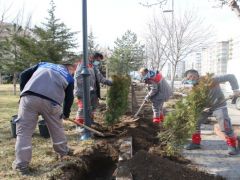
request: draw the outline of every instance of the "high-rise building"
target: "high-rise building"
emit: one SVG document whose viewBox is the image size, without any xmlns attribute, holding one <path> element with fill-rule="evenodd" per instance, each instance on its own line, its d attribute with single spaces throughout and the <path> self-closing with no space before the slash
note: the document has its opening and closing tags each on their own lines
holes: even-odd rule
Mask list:
<svg viewBox="0 0 240 180">
<path fill-rule="evenodd" d="M 227 63 L 229 59 L 229 41 L 223 41 L 218 43 L 217 44 L 217 51 L 216 68 L 216 74 L 220 75 L 228 73 L 227 72 Z"/>
<path fill-rule="evenodd" d="M 229 74 L 233 74 L 235 75 L 237 79 L 239 84 L 240 84 L 240 69 L 239 71 L 240 65 L 240 36 L 239 36 L 235 38 L 230 40 L 229 43 L 229 59 L 227 65 L 227 73 Z M 231 87 L 228 85 L 226 89 L 228 90 L 226 91 L 232 92 Z"/>
<path fill-rule="evenodd" d="M 185 69 L 185 62 L 184 61 L 180 61 L 177 66 L 176 69 L 176 71 L 175 78 L 180 79 L 182 79 L 184 75 Z"/>
<path fill-rule="evenodd" d="M 200 51 L 195 53 L 194 53 L 190 55 L 185 60 L 185 70 L 194 69 L 198 71 L 200 74 L 201 72 L 201 66 L 202 56 L 202 52 Z"/>
<path fill-rule="evenodd" d="M 229 57 L 229 41 L 220 41 L 222 42 L 217 42 L 217 43 L 210 47 L 205 48 L 202 50 L 201 61 L 201 74 L 204 75 L 207 73 L 213 73 L 217 75 L 227 74 L 227 64 Z"/>
</svg>

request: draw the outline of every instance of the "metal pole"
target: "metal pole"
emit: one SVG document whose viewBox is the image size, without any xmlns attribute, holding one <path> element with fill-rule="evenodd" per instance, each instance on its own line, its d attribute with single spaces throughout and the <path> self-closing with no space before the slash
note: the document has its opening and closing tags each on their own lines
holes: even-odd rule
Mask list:
<svg viewBox="0 0 240 180">
<path fill-rule="evenodd" d="M 84 115 L 85 125 L 89 126 L 91 125 L 90 114 L 90 90 L 89 86 L 90 86 L 89 82 L 89 78 L 90 74 L 88 68 L 88 42 L 87 23 L 87 0 L 82 0 L 82 21 L 83 39 L 83 60 L 82 69 L 81 73 L 83 77 L 83 111 Z"/>
<path fill-rule="evenodd" d="M 174 21 L 174 0 L 172 0 L 172 24 Z"/>
<path fill-rule="evenodd" d="M 171 3 L 172 7 L 172 36 L 171 34 L 172 38 L 172 43 L 174 43 L 174 0 L 172 0 L 172 5 Z M 171 79 L 172 83 L 171 85 L 172 89 L 174 86 L 173 82 L 174 80 L 173 65 L 171 62 Z"/>
</svg>

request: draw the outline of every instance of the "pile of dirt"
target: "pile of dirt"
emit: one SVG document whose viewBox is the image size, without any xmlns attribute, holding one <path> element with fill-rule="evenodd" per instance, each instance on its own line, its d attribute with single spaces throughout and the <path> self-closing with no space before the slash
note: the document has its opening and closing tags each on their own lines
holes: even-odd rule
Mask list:
<svg viewBox="0 0 240 180">
<path fill-rule="evenodd" d="M 223 178 L 207 174 L 203 172 L 201 172 L 196 169 L 190 168 L 183 164 L 180 164 L 165 158 L 152 154 L 148 153 L 145 151 L 139 150 L 134 156 L 131 160 L 125 162 L 121 162 L 120 166 L 125 166 L 132 174 L 134 180 L 155 180 L 159 179 L 164 180 L 182 180 L 180 179 L 189 180 L 222 180 Z"/>
<path fill-rule="evenodd" d="M 52 176 L 52 179 L 67 179 L 96 180 L 94 179 L 103 180 L 112 179 L 112 175 L 117 166 L 123 166 L 130 170 L 133 176 L 134 180 L 155 180 L 159 179 L 164 180 L 177 180 L 182 179 L 187 180 L 193 179 L 197 180 L 224 179 L 220 177 L 215 177 L 204 172 L 201 172 L 190 166 L 190 162 L 185 160 L 180 157 L 165 157 L 160 153 L 161 149 L 161 145 L 157 136 L 162 127 L 151 122 L 151 117 L 152 113 L 151 110 L 144 114 L 146 115 L 137 121 L 131 122 L 132 117 L 127 115 L 123 117 L 125 118 L 110 129 L 103 125 L 103 116 L 99 115 L 96 121 L 99 125 L 93 128 L 105 133 L 114 133 L 116 136 L 107 138 L 95 137 L 93 143 L 89 146 L 79 145 L 79 150 L 75 148 L 75 155 L 68 160 L 60 163 L 56 168 L 58 173 Z M 133 140 L 133 158 L 127 161 L 118 163 L 119 139 L 131 136 Z"/>
</svg>

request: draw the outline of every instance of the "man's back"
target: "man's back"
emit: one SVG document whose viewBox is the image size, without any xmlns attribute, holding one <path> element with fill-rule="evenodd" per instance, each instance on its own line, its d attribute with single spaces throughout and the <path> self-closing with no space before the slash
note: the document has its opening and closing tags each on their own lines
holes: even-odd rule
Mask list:
<svg viewBox="0 0 240 180">
<path fill-rule="evenodd" d="M 73 82 L 73 79 L 64 66 L 50 63 L 44 63 L 46 62 L 42 63 L 39 63 L 37 70 L 34 72 L 29 80 L 26 84 L 24 88 L 21 93 L 21 95 L 29 91 L 46 97 L 55 101 L 60 104 L 63 102 L 65 94 L 65 90 L 68 85 L 68 84 Z"/>
</svg>

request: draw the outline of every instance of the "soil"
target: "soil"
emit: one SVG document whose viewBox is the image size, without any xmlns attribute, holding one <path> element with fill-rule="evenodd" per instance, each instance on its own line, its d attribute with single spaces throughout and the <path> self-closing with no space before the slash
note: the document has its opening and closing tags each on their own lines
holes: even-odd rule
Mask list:
<svg viewBox="0 0 240 180">
<path fill-rule="evenodd" d="M 116 133 L 115 137 L 104 138 L 96 137 L 94 143 L 84 146 L 86 147 L 75 148 L 74 156 L 71 156 L 55 165 L 55 171 L 58 172 L 51 175 L 51 179 L 70 179 L 93 180 L 114 180 L 113 174 L 116 168 L 123 165 L 131 172 L 134 180 L 159 180 L 157 179 L 166 180 L 177 180 L 182 179 L 186 180 L 190 179 L 201 180 L 223 179 L 223 178 L 210 175 L 204 172 L 199 171 L 195 168 L 191 167 L 191 163 L 181 157 L 164 157 L 159 155 L 159 151 L 155 152 L 160 146 L 157 135 L 160 130 L 160 126 L 153 124 L 149 118 L 140 118 L 137 122 L 125 124 L 124 121 L 133 119 L 129 116 L 124 116 L 122 122 L 114 126 L 111 133 Z M 118 163 L 118 149 L 119 147 L 118 140 L 124 137 L 128 137 L 133 136 L 133 158 L 127 161 Z M 103 126 L 98 126 L 97 130 L 104 132 L 110 132 Z"/>
<path fill-rule="evenodd" d="M 140 180 L 173 180 L 182 180 L 180 179 L 189 180 L 214 180 L 212 179 L 220 180 L 224 178 L 219 177 L 215 177 L 211 175 L 201 172 L 196 169 L 186 166 L 186 164 L 181 164 L 177 162 L 152 154 L 142 150 L 141 150 L 136 153 L 132 159 L 126 162 L 122 162 L 122 165 L 128 168 L 132 174 L 133 175 L 133 179 Z"/>
<path fill-rule="evenodd" d="M 114 125 L 111 129 L 106 128 L 102 122 L 104 112 L 100 112 L 96 117 L 95 121 L 101 125 L 94 126 L 95 129 L 107 134 L 114 134 L 115 136 L 110 136 L 107 138 L 95 137 L 93 142 L 89 144 L 80 144 L 79 147 L 74 147 L 74 156 L 70 156 L 66 159 L 63 160 L 54 166 L 54 172 L 50 174 L 50 179 L 67 179 L 96 180 L 114 180 L 113 174 L 119 169 L 116 167 L 126 167 L 131 174 L 134 180 L 182 180 L 180 179 L 188 180 L 192 179 L 199 180 L 210 180 L 214 179 L 219 180 L 225 178 L 218 177 L 199 171 L 191 165 L 191 162 L 181 157 L 165 157 L 163 152 L 161 154 L 161 145 L 157 136 L 159 131 L 161 130 L 161 127 L 152 123 L 151 118 L 152 113 L 149 105 L 140 119 L 134 122 L 130 122 L 134 120 L 129 113 L 123 117 L 118 124 Z M 133 143 L 133 158 L 127 161 L 118 162 L 119 144 L 118 140 L 124 137 L 128 137 L 132 135 Z M 103 105 L 99 108 L 104 111 Z"/>
</svg>

